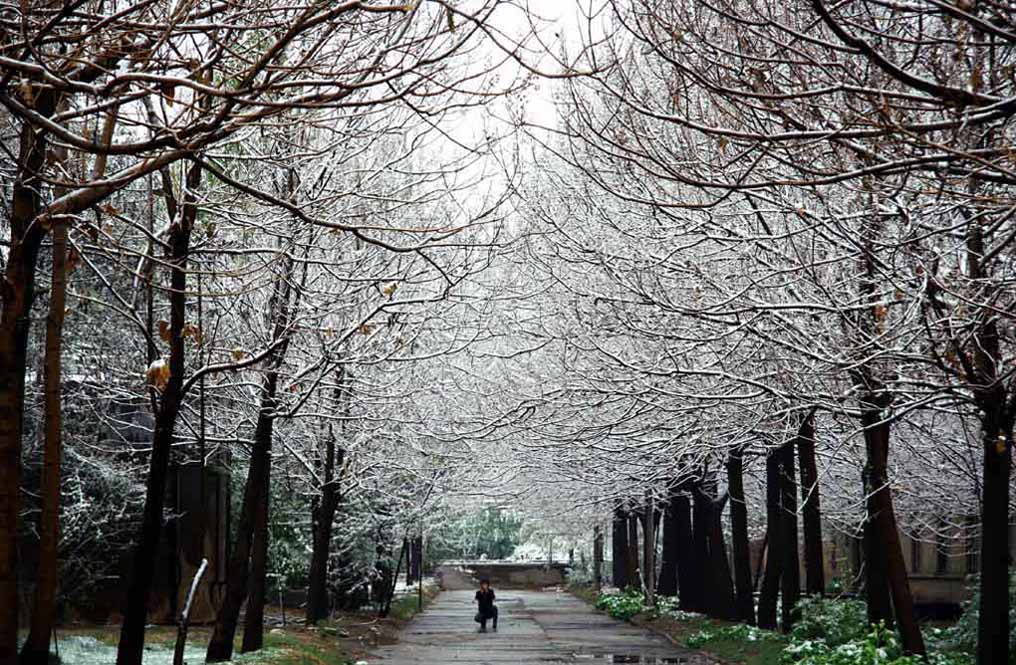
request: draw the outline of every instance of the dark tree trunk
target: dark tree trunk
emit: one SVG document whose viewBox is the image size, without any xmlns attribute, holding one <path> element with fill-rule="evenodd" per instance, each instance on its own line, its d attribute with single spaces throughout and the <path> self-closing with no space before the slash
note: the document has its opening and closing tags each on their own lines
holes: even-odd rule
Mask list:
<svg viewBox="0 0 1016 665">
<path fill-rule="evenodd" d="M 699 487 L 694 487 L 692 494 L 692 523 L 693 533 L 692 556 L 692 569 L 690 577 L 691 585 L 692 611 L 704 613 L 709 609 L 707 588 L 706 587 L 711 568 L 709 556 L 708 534 L 711 526 L 710 503 L 703 495 Z M 683 590 L 686 580 L 682 575 L 679 581 Z"/>
<path fill-rule="evenodd" d="M 0 295 L 0 366 L 0 663 L 11 663 L 17 656 L 18 609 L 17 546 L 24 406 L 24 388 L 31 309 L 35 293 L 35 273 L 39 251 L 45 234 L 44 226 L 36 220 L 41 208 L 42 173 L 46 163 L 47 141 L 45 132 L 36 132 L 33 126 L 23 122 L 19 134 L 20 139 L 16 179 L 12 184 L 12 198 L 9 213 L 10 240 Z M 55 112 L 55 95 L 40 91 L 34 110 L 47 118 Z"/>
<path fill-rule="evenodd" d="M 708 529 L 707 533 L 709 570 L 708 579 L 711 585 L 705 595 L 708 614 L 716 619 L 736 620 L 735 593 L 722 527 L 722 513 L 726 498 L 717 501 L 707 496 L 702 499 L 708 516 Z"/>
<path fill-rule="evenodd" d="M 767 519 L 767 546 L 765 556 L 765 569 L 759 597 L 757 622 L 759 627 L 774 630 L 777 626 L 777 606 L 780 584 L 783 553 L 781 538 L 781 516 L 780 461 L 778 452 L 772 450 L 766 458 L 766 497 Z"/>
<path fill-rule="evenodd" d="M 325 453 L 323 482 L 320 495 L 312 510 L 312 555 L 308 579 L 308 600 L 306 614 L 307 622 L 312 625 L 318 621 L 327 617 L 329 611 L 327 587 L 329 570 L 328 566 L 334 518 L 341 497 L 339 484 L 345 459 L 345 449 L 336 447 L 336 437 L 332 424 L 329 422 Z M 336 407 L 341 409 L 345 397 L 345 415 L 349 415 L 350 395 L 345 393 L 346 370 L 340 366 L 337 375 L 337 382 L 334 392 Z"/>
<path fill-rule="evenodd" d="M 414 575 L 414 566 L 415 550 L 414 541 L 411 539 L 408 546 L 406 560 L 407 558 L 406 567 L 406 582 L 407 586 L 413 584 L 415 580 Z"/>
<path fill-rule="evenodd" d="M 731 533 L 735 587 L 736 591 L 735 606 L 735 619 L 753 626 L 755 622 L 754 602 L 746 507 L 743 483 L 743 449 L 737 448 L 732 450 L 727 462 L 728 489 L 730 501 Z"/>
<path fill-rule="evenodd" d="M 1006 385 L 999 376 L 1002 358 L 996 312 L 986 307 L 979 314 L 981 320 L 975 331 L 967 372 L 980 413 L 983 456 L 982 483 L 978 635 L 976 652 L 978 665 L 1006 665 L 1009 661 L 1007 636 L 1010 635 L 1010 595 L 1009 504 L 1014 420 L 1016 416 L 1016 381 L 1009 379 L 1008 396 Z M 969 277 L 981 284 L 988 284 L 989 270 L 984 261 L 985 249 L 981 223 L 970 218 L 967 236 L 967 256 Z M 982 296 L 987 303 L 994 294 L 989 291 Z"/>
<path fill-rule="evenodd" d="M 613 512 L 612 527 L 612 584 L 622 590 L 629 585 L 629 579 L 627 573 L 627 540 L 628 536 L 627 525 L 627 520 L 624 512 L 620 507 L 616 507 Z"/>
<path fill-rule="evenodd" d="M 1008 511 L 1012 440 L 1011 432 L 1002 440 L 988 431 L 983 434 L 984 461 L 982 498 L 980 563 L 981 569 L 977 653 L 977 665 L 1007 665 L 1010 661 L 1006 636 L 1010 634 Z"/>
<path fill-rule="evenodd" d="M 321 497 L 313 508 L 312 521 L 312 555 L 308 578 L 308 597 L 306 615 L 308 624 L 313 624 L 327 617 L 329 612 L 327 587 L 328 579 L 328 565 L 334 517 L 339 501 L 338 481 L 335 468 L 341 469 L 344 462 L 344 450 L 340 448 L 336 451 L 334 434 L 329 424 L 329 436 L 327 441 L 324 465 L 324 481 L 321 488 Z"/>
<path fill-rule="evenodd" d="M 806 579 L 805 590 L 810 595 L 823 595 L 825 590 L 824 566 L 819 485 L 815 452 L 815 443 L 814 410 L 807 417 L 801 427 L 797 443 L 800 467 L 805 570 Z"/>
<path fill-rule="evenodd" d="M 887 466 L 889 443 L 889 426 L 882 417 L 884 405 L 879 403 L 877 395 L 867 394 L 862 399 L 862 423 L 864 427 L 869 469 L 868 505 L 869 513 L 868 519 L 873 525 L 868 553 L 882 559 L 882 564 L 886 573 L 896 620 L 904 651 L 909 654 L 925 654 L 925 649 L 922 636 L 915 616 L 891 494 L 888 485 L 888 473 Z"/>
<path fill-rule="evenodd" d="M 797 619 L 797 606 L 800 595 L 800 568 L 797 520 L 797 489 L 795 467 L 795 440 L 793 438 L 782 446 L 778 454 L 780 459 L 781 516 L 780 540 L 782 547 L 781 583 L 782 604 L 781 609 L 782 630 L 786 633 L 790 631 Z"/>
<path fill-rule="evenodd" d="M 604 539 L 601 525 L 594 526 L 593 549 L 593 572 L 594 588 L 598 591 L 602 589 L 603 583 L 603 566 L 604 544 Z"/>
<path fill-rule="evenodd" d="M 267 485 L 271 460 L 271 440 L 273 418 L 265 417 L 264 406 L 273 403 L 277 384 L 277 374 L 271 371 L 265 378 L 262 388 L 262 411 L 259 415 L 255 432 L 234 547 L 227 568 L 226 592 L 218 613 L 206 655 L 207 662 L 221 662 L 231 660 L 233 651 L 233 643 L 240 611 L 248 595 L 250 564 L 255 531 L 259 518 L 259 501 L 262 495 L 262 487 Z"/>
<path fill-rule="evenodd" d="M 388 616 L 394 595 L 395 590 L 403 562 L 407 554 L 409 547 L 409 542 L 408 538 L 404 538 L 395 570 L 387 581 L 388 583 L 383 595 L 379 613 L 379 616 L 383 618 Z"/>
<path fill-rule="evenodd" d="M 753 591 L 758 591 L 761 580 L 763 576 L 763 566 L 768 548 L 769 533 L 768 535 L 768 528 L 764 533 L 760 549 L 759 556 L 757 560 L 753 582 Z"/>
<path fill-rule="evenodd" d="M 865 595 L 868 623 L 874 625 L 880 623 L 890 626 L 894 625 L 893 615 L 885 557 L 880 550 L 880 542 L 877 532 L 876 518 L 878 510 L 871 489 L 871 464 L 867 461 L 862 474 L 863 488 L 866 495 L 866 517 L 863 526 L 862 538 L 864 595 Z"/>
<path fill-rule="evenodd" d="M 643 584 L 646 606 L 653 607 L 655 600 L 655 572 L 656 568 L 655 557 L 656 544 L 655 507 L 651 497 L 647 497 L 647 502 L 643 514 Z"/>
<path fill-rule="evenodd" d="M 226 591 L 218 613 L 206 654 L 206 662 L 222 662 L 232 659 L 233 642 L 241 608 L 246 598 L 248 605 L 242 649 L 246 651 L 259 649 L 263 641 L 263 616 L 268 536 L 272 438 L 276 412 L 279 367 L 285 358 L 290 338 L 291 295 L 292 291 L 293 262 L 290 258 L 285 265 L 283 274 L 276 278 L 268 308 L 270 320 L 273 326 L 272 337 L 278 344 L 265 360 L 266 368 L 263 381 L 258 415 L 234 548 L 227 567 Z"/>
<path fill-rule="evenodd" d="M 633 511 L 628 514 L 628 531 L 626 561 L 626 567 L 628 579 L 628 585 L 638 587 L 640 582 L 639 561 L 638 514 Z"/>
<path fill-rule="evenodd" d="M 57 222 L 53 228 L 52 288 L 47 319 L 44 367 L 45 415 L 44 432 L 44 457 L 42 477 L 42 506 L 39 529 L 40 539 L 36 586 L 29 633 L 21 654 L 21 665 L 46 665 L 49 661 L 50 638 L 54 623 L 55 599 L 58 580 L 58 566 L 57 557 L 59 536 L 60 490 L 62 443 L 62 417 L 61 364 L 63 324 L 66 304 L 67 246 L 68 229 L 66 222 Z"/>
<path fill-rule="evenodd" d="M 868 362 L 862 362 L 851 373 L 858 399 L 866 448 L 867 485 L 865 489 L 867 500 L 867 522 L 872 525 L 866 536 L 866 567 L 875 564 L 870 572 L 877 576 L 880 571 L 885 571 L 903 649 L 908 654 L 924 654 L 925 649 L 920 630 L 915 617 L 888 480 L 887 469 L 890 427 L 886 419 L 894 397 L 883 385 Z M 860 341 L 864 344 L 876 339 L 884 314 L 884 307 L 878 303 L 877 284 L 881 278 L 873 255 L 880 221 L 876 216 L 862 227 L 862 247 L 859 293 L 867 308 L 857 313 L 857 328 L 864 335 Z M 873 585 L 869 590 L 869 617 L 882 611 L 879 589 Z"/>
<path fill-rule="evenodd" d="M 413 544 L 414 548 L 414 557 L 413 561 L 414 569 L 414 579 L 419 582 L 422 582 L 424 573 L 424 558 L 423 535 L 418 535 L 414 540 Z M 601 549 L 602 547 L 602 533 L 601 535 Z"/>
<path fill-rule="evenodd" d="M 185 370 L 185 349 L 183 333 L 186 322 L 187 271 L 191 234 L 197 213 L 195 194 L 201 183 L 201 166 L 195 162 L 188 170 L 184 203 L 178 222 L 170 226 L 170 316 L 169 329 L 170 341 L 169 377 L 157 406 L 153 442 L 146 487 L 146 497 L 140 535 L 135 546 L 127 589 L 117 656 L 117 665 L 141 665 L 144 646 L 148 596 L 151 588 L 162 527 L 167 472 L 176 422 L 183 399 L 183 377 Z"/>
<path fill-rule="evenodd" d="M 673 498 L 670 505 L 675 511 L 675 521 L 676 539 L 678 543 L 677 564 L 677 577 L 680 609 L 692 612 L 697 603 L 695 595 L 695 585 L 693 581 L 697 574 L 695 567 L 694 546 L 694 538 L 692 524 L 691 506 L 688 496 L 683 494 Z"/>
<path fill-rule="evenodd" d="M 249 585 L 241 650 L 241 654 L 259 650 L 263 647 L 264 618 L 264 609 L 267 591 L 266 579 L 267 575 L 267 555 L 270 538 L 270 502 L 271 466 L 270 461 L 264 473 L 259 488 L 251 550 Z M 259 427 L 255 430 L 262 433 L 266 440 L 259 445 L 266 449 L 270 460 L 276 405 L 277 375 L 272 371 L 267 378 L 271 389 L 264 394 L 259 418 L 268 421 L 263 429 Z"/>
<path fill-rule="evenodd" d="M 678 513 L 677 501 L 678 497 L 675 490 L 671 495 L 668 507 L 662 518 L 662 548 L 660 572 L 657 592 L 661 595 L 668 596 L 677 596 L 678 582 L 678 557 L 681 546 L 680 535 L 677 527 Z"/>
</svg>

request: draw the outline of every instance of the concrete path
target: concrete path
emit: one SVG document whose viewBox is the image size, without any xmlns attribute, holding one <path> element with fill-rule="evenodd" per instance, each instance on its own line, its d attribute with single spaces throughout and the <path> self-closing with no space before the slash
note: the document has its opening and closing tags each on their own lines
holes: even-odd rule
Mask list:
<svg viewBox="0 0 1016 665">
<path fill-rule="evenodd" d="M 676 648 L 665 638 L 593 611 L 587 604 L 566 593 L 505 590 L 497 590 L 497 602 L 500 616 L 498 633 L 479 634 L 473 618 L 475 612 L 474 591 L 444 591 L 427 610 L 410 622 L 397 644 L 381 647 L 370 661 L 392 665 L 433 665 L 458 663 L 472 665 L 521 665 L 555 663 L 616 663 L 712 665 L 716 662 L 697 652 Z"/>
</svg>

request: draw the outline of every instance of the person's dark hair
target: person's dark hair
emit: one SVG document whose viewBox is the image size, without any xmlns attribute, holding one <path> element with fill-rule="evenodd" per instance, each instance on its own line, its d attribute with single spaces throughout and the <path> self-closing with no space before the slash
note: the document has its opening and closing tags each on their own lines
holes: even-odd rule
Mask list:
<svg viewBox="0 0 1016 665">
<path fill-rule="evenodd" d="M 482 578 L 480 579 L 480 583 L 481 585 L 485 584 L 489 586 L 490 584 L 489 578 Z"/>
</svg>

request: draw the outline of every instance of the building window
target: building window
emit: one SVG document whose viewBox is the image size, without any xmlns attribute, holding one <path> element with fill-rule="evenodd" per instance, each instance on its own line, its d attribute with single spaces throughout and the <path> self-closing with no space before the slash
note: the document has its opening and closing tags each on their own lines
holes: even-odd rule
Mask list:
<svg viewBox="0 0 1016 665">
<path fill-rule="evenodd" d="M 940 520 L 937 532 L 936 543 L 936 574 L 940 575 L 944 575 L 948 574 L 948 566 L 949 562 L 948 557 L 949 540 L 946 534 L 947 526 L 944 520 Z"/>
<path fill-rule="evenodd" d="M 922 542 L 915 537 L 911 537 L 910 542 L 910 554 L 911 574 L 919 574 L 921 570 L 921 550 Z"/>
<path fill-rule="evenodd" d="M 979 526 L 976 516 L 968 519 L 968 525 L 966 531 L 966 570 L 967 574 L 973 574 L 979 572 L 979 557 L 980 541 L 977 530 Z"/>
</svg>

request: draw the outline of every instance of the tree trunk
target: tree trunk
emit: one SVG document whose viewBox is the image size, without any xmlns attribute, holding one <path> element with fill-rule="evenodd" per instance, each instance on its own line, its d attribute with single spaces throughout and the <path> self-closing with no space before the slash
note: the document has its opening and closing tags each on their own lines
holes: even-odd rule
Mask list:
<svg viewBox="0 0 1016 665">
<path fill-rule="evenodd" d="M 735 620 L 751 625 L 755 624 L 754 602 L 751 565 L 747 523 L 747 514 L 743 484 L 743 448 L 737 448 L 731 451 L 727 461 L 728 490 L 730 501 L 731 533 L 735 587 L 736 591 L 735 604 Z"/>
<path fill-rule="evenodd" d="M 869 519 L 874 521 L 872 552 L 876 558 L 883 558 L 882 564 L 887 574 L 890 594 L 903 649 L 908 654 L 925 654 L 925 649 L 922 636 L 915 616 L 891 494 L 888 485 L 888 474 L 887 467 L 889 440 L 889 425 L 883 421 L 878 397 L 867 393 L 862 399 L 862 424 L 864 425 L 868 462 L 870 468 L 868 493 L 869 499 Z"/>
<path fill-rule="evenodd" d="M 157 558 L 162 525 L 167 473 L 176 420 L 183 400 L 183 377 L 185 370 L 185 349 L 183 331 L 186 323 L 187 271 L 191 234 L 197 213 L 195 194 L 201 182 L 201 166 L 195 163 L 188 169 L 184 205 L 177 223 L 170 225 L 170 318 L 169 329 L 170 341 L 169 377 L 158 403 L 146 489 L 146 496 L 140 536 L 135 547 L 125 602 L 124 617 L 118 646 L 117 665 L 141 665 L 147 619 L 147 604 Z"/>
<path fill-rule="evenodd" d="M 781 586 L 782 601 L 781 611 L 782 631 L 788 634 L 798 617 L 797 606 L 800 595 L 800 569 L 796 495 L 797 489 L 795 467 L 795 438 L 783 445 L 778 453 L 780 461 L 781 515 L 780 540 L 782 547 Z"/>
<path fill-rule="evenodd" d="M 56 222 L 53 228 L 52 284 L 46 332 L 44 368 L 45 413 L 44 434 L 44 459 L 42 477 L 42 507 L 40 519 L 40 540 L 37 579 L 29 634 L 21 652 L 21 664 L 26 665 L 46 665 L 49 660 L 50 637 L 53 629 L 58 570 L 57 556 L 59 539 L 60 493 L 62 442 L 62 373 L 61 369 L 62 337 L 66 297 L 68 227 L 66 222 Z"/>
<path fill-rule="evenodd" d="M 1008 636 L 1010 632 L 1009 613 L 1010 609 L 1008 519 L 1009 488 L 1011 468 L 1012 431 L 1001 442 L 998 435 L 988 430 L 983 433 L 984 462 L 982 499 L 980 565 L 981 569 L 977 653 L 977 665 L 1009 665 Z"/>
<path fill-rule="evenodd" d="M 335 468 L 341 469 L 344 462 L 344 451 L 341 447 L 336 451 L 334 436 L 330 425 L 324 469 L 324 481 L 319 502 L 314 508 L 312 518 L 312 555 L 308 579 L 307 623 L 312 625 L 328 616 L 328 596 L 327 592 L 329 555 L 334 517 L 339 500 L 338 483 Z"/>
<path fill-rule="evenodd" d="M 866 515 L 862 535 L 864 586 L 868 622 L 873 625 L 881 623 L 887 626 L 894 626 L 885 555 L 881 554 L 876 522 L 878 510 L 874 495 L 869 491 L 872 486 L 870 462 L 865 465 L 862 475 L 863 487 L 866 497 Z"/>
<path fill-rule="evenodd" d="M 980 414 L 983 457 L 981 511 L 980 570 L 980 591 L 977 647 L 976 652 L 978 665 L 1006 665 L 1009 661 L 1007 636 L 1010 635 L 1009 522 L 1010 478 L 1014 420 L 1016 416 L 1016 394 L 1009 393 L 999 376 L 1002 359 L 996 313 L 985 307 L 979 314 L 981 320 L 975 330 L 968 373 Z M 970 218 L 966 239 L 969 278 L 981 284 L 988 284 L 989 271 L 983 259 L 985 252 L 983 232 L 979 221 Z M 1009 391 L 1016 390 L 1016 383 L 1010 378 Z M 983 293 L 986 303 L 995 294 Z M 971 179 L 970 187 L 975 188 L 976 180 Z"/>
<path fill-rule="evenodd" d="M 620 507 L 616 507 L 613 512 L 612 527 L 612 584 L 622 590 L 630 584 L 627 573 L 627 539 L 628 535 L 627 528 L 627 520 L 624 512 Z"/>
<path fill-rule="evenodd" d="M 692 555 L 692 569 L 689 575 L 692 611 L 705 613 L 708 609 L 709 605 L 708 591 L 706 586 L 710 573 L 708 537 L 710 526 L 710 507 L 699 488 L 695 487 L 692 494 L 692 528 L 693 532 Z M 684 576 L 680 576 L 679 581 L 683 590 L 686 581 Z"/>
<path fill-rule="evenodd" d="M 423 535 L 418 535 L 413 540 L 413 552 L 414 550 L 413 565 L 414 569 L 413 576 L 416 581 L 422 584 L 423 576 Z M 601 565 L 602 563 L 602 532 L 601 534 Z"/>
<path fill-rule="evenodd" d="M 815 453 L 815 442 L 814 411 L 812 411 L 801 425 L 797 444 L 800 468 L 800 472 L 806 582 L 805 587 L 807 595 L 823 595 L 825 590 L 824 565 L 819 485 Z"/>
<path fill-rule="evenodd" d="M 725 543 L 722 525 L 722 513 L 726 498 L 719 501 L 709 500 L 710 526 L 708 535 L 710 567 L 712 572 L 710 579 L 712 583 L 708 596 L 711 600 L 711 614 L 717 618 L 732 621 L 736 619 L 735 590 Z"/>
<path fill-rule="evenodd" d="M 258 489 L 258 500 L 252 538 L 249 585 L 241 653 L 260 650 L 263 645 L 264 606 L 266 597 L 267 553 L 270 538 L 269 515 L 271 468 L 270 459 L 276 406 L 277 382 L 277 375 L 274 371 L 269 373 L 267 378 L 268 388 L 263 395 L 259 421 L 266 420 L 265 426 L 255 428 L 265 438 L 264 442 L 254 443 L 264 449 L 269 460 Z"/>
<path fill-rule="evenodd" d="M 767 547 L 765 555 L 765 569 L 759 597 L 757 622 L 759 627 L 771 630 L 777 628 L 777 605 L 782 568 L 783 550 L 781 542 L 781 518 L 780 461 L 777 451 L 772 451 L 767 455 L 766 462 Z"/>
<path fill-rule="evenodd" d="M 643 560 L 642 577 L 646 606 L 653 607 L 655 600 L 655 551 L 656 547 L 655 508 L 652 498 L 648 495 L 643 517 Z"/>
<path fill-rule="evenodd" d="M 276 278 L 268 306 L 269 320 L 273 325 L 272 340 L 279 343 L 265 360 L 266 370 L 262 384 L 260 405 L 244 492 L 236 543 L 227 568 L 226 592 L 218 613 L 206 654 L 206 662 L 230 661 L 239 613 L 244 601 L 249 600 L 242 648 L 246 651 L 260 648 L 263 636 L 263 617 L 269 517 L 269 495 L 273 428 L 277 401 L 278 371 L 287 353 L 290 337 L 291 308 L 296 304 L 289 302 L 292 294 L 293 259 L 287 258 L 282 274 Z"/>
<path fill-rule="evenodd" d="M 626 568 L 628 580 L 628 586 L 638 586 L 640 577 L 639 568 L 639 549 L 638 526 L 638 515 L 633 511 L 628 513 L 628 522 L 627 526 L 628 530 L 626 560 Z"/>
<path fill-rule="evenodd" d="M 671 504 L 675 511 L 675 526 L 678 544 L 677 567 L 677 577 L 680 609 L 687 611 L 693 611 L 697 604 L 694 580 L 696 576 L 691 504 L 687 495 L 682 494 L 673 499 Z"/>
<path fill-rule="evenodd" d="M 602 527 L 599 525 L 594 526 L 593 549 L 593 572 L 594 588 L 598 591 L 602 590 L 603 574 L 603 561 L 604 547 Z"/>
<path fill-rule="evenodd" d="M 415 553 L 414 540 L 410 538 L 407 550 L 406 560 L 406 585 L 408 586 L 414 583 L 415 580 L 414 575 L 414 561 Z"/>
<path fill-rule="evenodd" d="M 409 547 L 409 542 L 408 538 L 404 537 L 400 553 L 395 570 L 387 580 L 387 585 L 384 590 L 379 615 L 382 618 L 387 617 L 389 613 L 403 561 L 407 554 Z"/>
<path fill-rule="evenodd" d="M 258 502 L 262 494 L 261 488 L 268 483 L 271 459 L 271 438 L 273 419 L 265 416 L 264 406 L 274 402 L 277 377 L 276 372 L 269 372 L 262 386 L 262 409 L 257 422 L 247 477 L 245 485 L 240 518 L 237 527 L 236 541 L 227 569 L 226 592 L 217 616 L 212 636 L 205 656 L 208 662 L 222 662 L 232 659 L 233 643 L 240 611 L 247 597 L 251 555 L 255 530 L 259 519 Z"/>
<path fill-rule="evenodd" d="M 680 536 L 677 525 L 678 517 L 678 496 L 675 490 L 671 494 L 668 507 L 663 516 L 661 525 L 663 542 L 662 547 L 660 573 L 657 591 L 660 595 L 669 596 L 677 596 L 678 582 L 678 559 L 681 546 Z"/>
<path fill-rule="evenodd" d="M 0 450 L 0 663 L 13 662 L 17 654 L 18 611 L 17 546 L 24 405 L 24 386 L 31 307 L 34 299 L 36 265 L 45 230 L 36 220 L 41 208 L 42 173 L 46 163 L 47 141 L 45 132 L 37 132 L 26 122 L 20 128 L 18 161 L 9 214 L 10 240 L 0 293 Z M 48 118 L 55 112 L 55 99 L 52 93 L 40 91 L 33 111 Z"/>
</svg>

